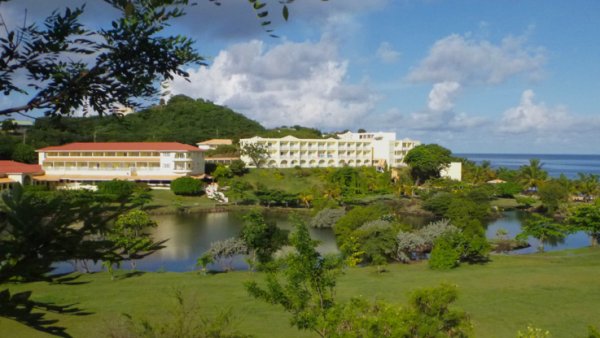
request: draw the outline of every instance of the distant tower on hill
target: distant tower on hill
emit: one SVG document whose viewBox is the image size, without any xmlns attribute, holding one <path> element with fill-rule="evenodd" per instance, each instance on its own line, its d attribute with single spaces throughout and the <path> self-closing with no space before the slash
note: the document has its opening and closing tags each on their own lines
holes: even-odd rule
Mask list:
<svg viewBox="0 0 600 338">
<path fill-rule="evenodd" d="M 171 87 L 171 83 L 167 80 L 165 80 L 161 82 L 160 95 L 160 105 L 166 105 L 172 96 Z"/>
</svg>

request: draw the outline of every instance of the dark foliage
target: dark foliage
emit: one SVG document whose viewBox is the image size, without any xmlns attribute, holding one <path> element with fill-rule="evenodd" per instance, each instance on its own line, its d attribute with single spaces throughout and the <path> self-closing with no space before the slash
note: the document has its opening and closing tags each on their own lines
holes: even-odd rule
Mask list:
<svg viewBox="0 0 600 338">
<path fill-rule="evenodd" d="M 189 196 L 200 195 L 203 190 L 203 181 L 189 177 L 181 177 L 176 179 L 171 182 L 170 188 L 173 193 L 177 195 L 184 195 Z"/>
</svg>

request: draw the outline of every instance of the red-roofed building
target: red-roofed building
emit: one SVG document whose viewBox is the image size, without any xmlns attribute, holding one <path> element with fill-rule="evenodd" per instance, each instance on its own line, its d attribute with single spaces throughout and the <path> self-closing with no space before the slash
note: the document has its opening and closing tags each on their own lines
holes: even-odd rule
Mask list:
<svg viewBox="0 0 600 338">
<path fill-rule="evenodd" d="M 204 172 L 204 161 L 203 150 L 193 146 L 175 142 L 107 142 L 103 143 L 72 143 L 59 146 L 52 146 L 38 149 L 39 162 L 46 174 L 34 179 L 38 181 L 49 181 L 78 184 L 83 183 L 92 183 L 116 179 L 145 182 L 153 186 L 168 186 L 173 179 L 184 176 L 202 176 Z"/>
<path fill-rule="evenodd" d="M 28 184 L 32 182 L 32 178 L 36 176 L 43 175 L 44 172 L 40 165 L 20 163 L 20 162 L 5 160 L 0 160 L 0 191 L 3 190 L 10 189 L 14 185 L 18 183 L 23 184 Z"/>
</svg>

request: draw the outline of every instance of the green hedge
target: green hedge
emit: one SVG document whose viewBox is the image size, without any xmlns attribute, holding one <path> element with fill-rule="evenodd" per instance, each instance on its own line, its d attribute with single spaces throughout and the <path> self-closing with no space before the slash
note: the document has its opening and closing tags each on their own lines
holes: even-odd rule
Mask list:
<svg viewBox="0 0 600 338">
<path fill-rule="evenodd" d="M 195 179 L 191 177 L 180 177 L 171 182 L 170 188 L 173 193 L 177 195 L 189 195 L 187 196 L 200 195 L 203 191 L 203 183 L 201 180 Z"/>
</svg>

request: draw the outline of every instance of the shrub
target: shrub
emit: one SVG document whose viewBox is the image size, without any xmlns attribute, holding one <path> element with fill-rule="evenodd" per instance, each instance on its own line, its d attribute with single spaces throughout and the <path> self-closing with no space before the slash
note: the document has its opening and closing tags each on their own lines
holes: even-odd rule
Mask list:
<svg viewBox="0 0 600 338">
<path fill-rule="evenodd" d="M 198 195 L 202 193 L 203 184 L 202 181 L 190 177 L 184 176 L 186 177 L 181 177 L 176 179 L 171 182 L 170 188 L 173 193 L 177 195 L 187 195 L 189 196 Z"/>
<path fill-rule="evenodd" d="M 327 208 L 322 210 L 313 217 L 309 225 L 314 228 L 332 228 L 334 225 L 346 212 L 343 208 Z"/>
<path fill-rule="evenodd" d="M 460 265 L 460 258 L 461 254 L 460 249 L 454 246 L 453 239 L 446 235 L 437 240 L 433 248 L 428 262 L 430 268 L 438 270 L 446 270 L 454 268 Z"/>
<path fill-rule="evenodd" d="M 409 232 L 404 232 L 400 231 L 396 236 L 396 246 L 395 259 L 400 262 L 407 263 L 423 253 L 426 246 L 425 240 L 417 234 Z"/>
<path fill-rule="evenodd" d="M 233 160 L 229 166 L 230 171 L 235 175 L 240 176 L 244 175 L 248 170 L 246 167 L 245 162 L 241 160 Z"/>
<path fill-rule="evenodd" d="M 447 219 L 443 219 L 438 221 L 432 222 L 426 226 L 417 231 L 417 234 L 423 239 L 424 243 L 424 251 L 430 251 L 433 247 L 435 241 L 440 237 L 446 234 L 450 233 L 454 233 L 460 230 L 449 223 L 451 222 Z"/>
<path fill-rule="evenodd" d="M 507 182 L 505 183 L 501 183 L 496 185 L 496 192 L 497 196 L 502 197 L 511 198 L 523 191 L 523 187 L 519 184 L 515 182 Z"/>
<path fill-rule="evenodd" d="M 99 193 L 110 197 L 114 201 L 118 202 L 123 203 L 127 202 L 137 188 L 137 184 L 134 182 L 114 179 L 111 181 L 97 183 Z"/>
<path fill-rule="evenodd" d="M 198 263 L 203 264 L 202 260 L 206 260 L 206 264 L 213 262 L 219 263 L 222 269 L 226 271 L 229 271 L 233 269 L 232 263 L 235 256 L 240 255 L 244 255 L 248 253 L 248 249 L 245 243 L 242 239 L 234 238 L 233 237 L 220 241 L 212 242 L 210 248 L 199 258 Z"/>
<path fill-rule="evenodd" d="M 228 167 L 219 164 L 216 168 L 212 173 L 213 178 L 217 181 L 224 181 L 233 177 L 234 175 L 232 171 Z"/>
<path fill-rule="evenodd" d="M 383 220 L 375 220 L 364 223 L 359 229 L 355 230 L 353 234 L 357 239 L 359 245 L 359 249 L 363 254 L 363 260 L 378 265 L 382 265 L 381 262 L 382 259 L 386 260 L 394 258 L 396 245 L 396 238 L 395 238 L 397 230 L 395 230 L 391 223 Z M 342 251 L 344 251 L 345 247 L 342 247 Z"/>
<path fill-rule="evenodd" d="M 423 205 L 423 208 L 434 213 L 435 214 L 440 216 L 445 214 L 447 211 L 453 198 L 452 194 L 445 192 L 441 192 L 432 196 L 425 201 Z"/>
</svg>

